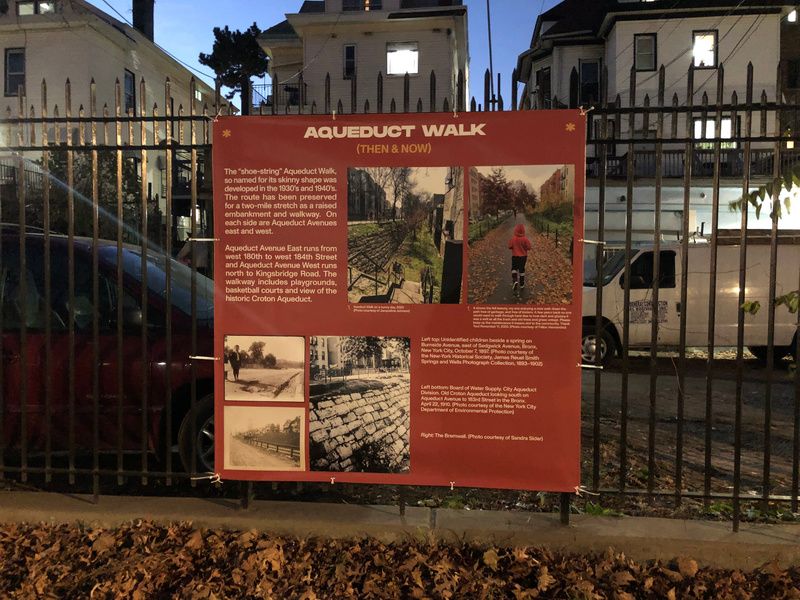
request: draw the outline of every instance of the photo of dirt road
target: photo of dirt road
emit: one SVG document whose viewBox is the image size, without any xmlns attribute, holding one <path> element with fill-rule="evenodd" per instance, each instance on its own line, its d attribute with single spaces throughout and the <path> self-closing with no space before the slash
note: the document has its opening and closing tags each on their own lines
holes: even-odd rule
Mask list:
<svg viewBox="0 0 800 600">
<path fill-rule="evenodd" d="M 305 394 L 305 339 L 300 337 L 256 336 L 226 336 L 224 352 L 225 362 L 225 401 L 262 401 L 303 402 Z"/>
</svg>

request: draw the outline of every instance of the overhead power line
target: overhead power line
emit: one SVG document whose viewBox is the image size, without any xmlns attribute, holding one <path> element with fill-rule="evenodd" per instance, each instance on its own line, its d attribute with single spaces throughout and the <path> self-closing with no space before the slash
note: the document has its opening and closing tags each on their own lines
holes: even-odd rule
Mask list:
<svg viewBox="0 0 800 600">
<path fill-rule="evenodd" d="M 153 42 L 154 45 L 168 56 L 194 73 L 203 77 L 206 77 L 215 80 L 217 75 L 204 72 L 189 64 L 177 57 L 154 41 Z M 134 27 L 132 22 L 130 21 L 123 15 L 107 0 L 102 0 L 104 4 L 110 8 L 123 22 L 132 27 Z"/>
</svg>

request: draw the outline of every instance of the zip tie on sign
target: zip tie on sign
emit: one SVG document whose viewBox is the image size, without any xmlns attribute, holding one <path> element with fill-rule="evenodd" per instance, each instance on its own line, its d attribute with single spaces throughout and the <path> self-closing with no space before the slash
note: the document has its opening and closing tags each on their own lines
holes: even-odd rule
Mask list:
<svg viewBox="0 0 800 600">
<path fill-rule="evenodd" d="M 213 117 L 209 115 L 203 115 L 213 123 L 216 123 L 221 115 L 221 108 L 218 108 L 216 113 Z"/>
<path fill-rule="evenodd" d="M 598 241 L 581 238 L 577 241 L 587 244 L 596 245 L 604 245 L 607 243 L 604 241 Z"/>
<path fill-rule="evenodd" d="M 593 111 L 595 106 L 591 106 L 588 108 L 579 107 L 580 113 L 581 116 L 585 116 L 589 114 L 589 112 Z"/>
<path fill-rule="evenodd" d="M 336 111 L 334 108 L 332 111 L 332 120 L 335 121 L 336 121 Z"/>
<path fill-rule="evenodd" d="M 580 368 L 585 369 L 604 370 L 603 366 L 601 366 L 586 364 L 579 363 L 578 366 Z"/>
<path fill-rule="evenodd" d="M 209 480 L 213 484 L 221 484 L 222 482 L 220 474 L 217 473 L 210 472 L 206 474 L 201 476 L 190 477 L 190 480 L 194 481 L 205 480 Z"/>
<path fill-rule="evenodd" d="M 455 481 L 450 481 L 450 490 L 453 491 L 454 491 Z"/>
<path fill-rule="evenodd" d="M 190 237 L 185 240 L 188 242 L 217 242 L 221 240 L 218 238 L 194 238 Z"/>
<path fill-rule="evenodd" d="M 217 357 L 199 356 L 189 355 L 189 359 L 193 360 L 208 361 L 218 361 L 221 359 Z"/>
<path fill-rule="evenodd" d="M 598 493 L 592 492 L 588 490 L 582 486 L 575 486 L 575 492 L 576 496 L 580 497 L 584 494 L 592 496 L 599 496 L 602 494 Z"/>
<path fill-rule="evenodd" d="M 330 480 L 331 485 L 334 485 L 335 483 L 335 477 L 331 477 Z"/>
</svg>

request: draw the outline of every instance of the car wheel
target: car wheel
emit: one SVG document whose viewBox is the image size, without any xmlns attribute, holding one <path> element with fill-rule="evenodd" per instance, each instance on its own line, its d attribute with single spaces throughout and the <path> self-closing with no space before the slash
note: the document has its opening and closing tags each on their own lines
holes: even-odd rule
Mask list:
<svg viewBox="0 0 800 600">
<path fill-rule="evenodd" d="M 178 435 L 178 442 L 181 461 L 186 472 L 191 472 L 193 456 L 196 461 L 196 472 L 214 472 L 215 431 L 214 426 L 214 398 L 212 394 L 201 399 L 196 403 L 194 412 L 189 411 L 182 421 Z"/>
<path fill-rule="evenodd" d="M 748 350 L 754 355 L 760 365 L 765 366 L 768 364 L 768 346 L 748 346 Z M 793 346 L 775 346 L 774 349 L 773 366 L 780 362 L 783 358 L 791 353 L 792 353 Z"/>
<path fill-rule="evenodd" d="M 597 363 L 597 350 L 599 345 L 600 355 L 600 365 L 607 365 L 615 354 L 616 350 L 616 345 L 613 337 L 610 333 L 607 328 L 602 328 L 600 336 L 597 335 L 596 327 L 592 325 L 584 325 L 582 330 L 581 353 L 581 357 L 583 364 L 594 365 Z"/>
</svg>

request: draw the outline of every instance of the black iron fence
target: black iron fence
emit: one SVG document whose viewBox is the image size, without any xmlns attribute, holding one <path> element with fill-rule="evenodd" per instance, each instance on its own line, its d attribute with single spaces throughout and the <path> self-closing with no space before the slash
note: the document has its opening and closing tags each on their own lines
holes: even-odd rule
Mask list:
<svg viewBox="0 0 800 600">
<path fill-rule="evenodd" d="M 745 89 L 726 98 L 723 68 L 718 69 L 716 102 L 696 99 L 690 70 L 684 103 L 666 102 L 662 67 L 656 98 L 637 98 L 634 72 L 626 103 L 608 100 L 607 78 L 600 82 L 602 101 L 589 112 L 587 194 L 595 200 L 596 239 L 583 240 L 588 255 L 582 348 L 587 367 L 583 383 L 583 486 L 605 496 L 672 498 L 676 504 L 698 500 L 740 522 L 743 502 L 780 503 L 797 513 L 800 478 L 800 374 L 778 358 L 791 353 L 798 364 L 797 317 L 775 301 L 800 287 L 799 237 L 784 226 L 790 207 L 785 198 L 799 155 L 779 124 L 800 105 L 784 103 L 781 92 L 755 100 L 751 67 Z M 38 107 L 20 94 L 16 108 L 0 120 L 5 156 L 0 157 L 0 335 L 3 341 L 0 419 L 0 477 L 73 485 L 89 482 L 96 496 L 103 481 L 158 480 L 169 484 L 213 470 L 213 285 L 210 234 L 213 217 L 210 189 L 211 122 L 218 111 L 188 101 L 173 114 L 170 100 L 176 92 L 166 82 L 162 105 L 141 83 L 136 110 L 125 114 L 118 83 L 111 104 L 99 108 L 94 84 L 78 108 L 68 83 L 61 102 L 52 103 L 43 84 Z M 390 94 L 380 73 L 369 84 L 349 80 L 345 97 L 337 97 L 330 76 L 316 89 L 299 79 L 295 98 L 256 89 L 260 114 L 315 113 L 504 110 L 505 98 L 491 95 L 488 74 L 483 101 L 467 100 L 463 73 L 444 85 L 431 73 L 425 97 L 414 97 L 408 76 Z M 677 244 L 663 240 L 664 190 L 668 185 L 682 189 L 681 234 Z M 624 239 L 606 239 L 612 229 L 609 190 L 625 182 Z M 730 211 L 723 193 L 732 189 L 748 200 L 739 211 L 740 232 L 723 232 L 719 216 Z M 692 220 L 698 181 L 712 192 L 705 204 L 712 227 L 698 231 Z M 649 214 L 648 237 L 635 236 L 634 211 Z M 753 229 L 755 205 L 764 204 L 769 226 Z M 713 123 L 713 133 L 695 136 L 696 121 Z M 723 118 L 742 126 L 723 137 Z M 521 106 L 514 81 L 509 109 Z M 568 498 L 563 497 L 562 516 L 568 515 Z M 755 312 L 753 292 L 762 302 Z"/>
</svg>

